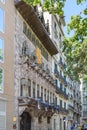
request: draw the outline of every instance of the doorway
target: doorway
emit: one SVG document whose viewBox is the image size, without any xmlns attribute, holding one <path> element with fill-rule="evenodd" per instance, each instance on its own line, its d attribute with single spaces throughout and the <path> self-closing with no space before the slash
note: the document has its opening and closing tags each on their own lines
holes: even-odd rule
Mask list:
<svg viewBox="0 0 87 130">
<path fill-rule="evenodd" d="M 20 126 L 20 130 L 31 130 L 31 117 L 28 112 L 23 112 L 22 116 L 21 114 Z"/>
</svg>

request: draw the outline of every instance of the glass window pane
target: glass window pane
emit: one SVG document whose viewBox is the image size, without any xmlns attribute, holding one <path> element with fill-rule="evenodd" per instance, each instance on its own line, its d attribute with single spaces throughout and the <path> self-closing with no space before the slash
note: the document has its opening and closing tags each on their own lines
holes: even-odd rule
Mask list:
<svg viewBox="0 0 87 130">
<path fill-rule="evenodd" d="M 5 3 L 5 0 L 1 0 L 2 3 Z"/>
<path fill-rule="evenodd" d="M 3 39 L 0 39 L 0 61 L 3 61 L 4 59 L 4 43 Z"/>
<path fill-rule="evenodd" d="M 0 31 L 3 32 L 4 32 L 4 13 L 3 9 L 0 8 Z"/>
<path fill-rule="evenodd" d="M 0 92 L 3 92 L 3 69 L 0 68 Z"/>
</svg>

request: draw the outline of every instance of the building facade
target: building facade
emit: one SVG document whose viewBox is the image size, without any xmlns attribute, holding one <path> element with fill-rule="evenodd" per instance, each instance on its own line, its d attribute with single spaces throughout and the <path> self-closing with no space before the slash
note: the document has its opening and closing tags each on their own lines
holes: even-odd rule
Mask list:
<svg viewBox="0 0 87 130">
<path fill-rule="evenodd" d="M 24 2 L 20 0 L 10 1 L 12 0 L 5 0 L 7 1 L 0 0 L 0 13 L 1 17 L 0 32 L 0 118 L 1 122 L 0 127 L 1 130 L 8 130 L 12 129 L 21 130 L 69 130 L 73 123 L 78 123 L 80 118 L 80 114 L 78 108 L 78 100 L 76 100 L 77 105 L 74 102 L 74 95 L 73 97 L 74 91 L 78 95 L 75 99 L 79 96 L 79 85 L 72 80 L 64 73 L 65 65 L 65 57 L 62 51 L 63 42 L 62 41 L 64 35 L 63 32 L 63 26 L 65 26 L 64 18 L 62 17 L 52 15 L 47 12 L 42 12 L 40 4 L 38 7 L 32 8 Z M 80 105 L 80 100 L 79 103 Z M 76 105 L 76 109 L 75 106 Z"/>
<path fill-rule="evenodd" d="M 13 123 L 14 109 L 14 57 L 13 59 L 14 55 L 14 6 L 13 1 L 7 0 L 0 0 L 0 129 L 3 130 L 11 130 L 12 128 L 12 126 L 11 126 Z M 11 125 L 9 125 L 10 123 Z"/>
<path fill-rule="evenodd" d="M 82 99 L 82 123 L 86 123 L 87 121 L 87 99 L 86 94 L 87 96 L 87 81 L 83 79 L 84 80 L 80 80 L 82 81 L 81 87 Z"/>
</svg>

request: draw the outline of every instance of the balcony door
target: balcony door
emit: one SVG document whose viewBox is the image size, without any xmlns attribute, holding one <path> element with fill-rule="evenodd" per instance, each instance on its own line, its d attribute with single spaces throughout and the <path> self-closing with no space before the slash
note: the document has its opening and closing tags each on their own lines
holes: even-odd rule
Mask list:
<svg viewBox="0 0 87 130">
<path fill-rule="evenodd" d="M 21 116 L 20 125 L 20 130 L 31 130 L 31 117 L 28 112 L 24 112 Z"/>
</svg>

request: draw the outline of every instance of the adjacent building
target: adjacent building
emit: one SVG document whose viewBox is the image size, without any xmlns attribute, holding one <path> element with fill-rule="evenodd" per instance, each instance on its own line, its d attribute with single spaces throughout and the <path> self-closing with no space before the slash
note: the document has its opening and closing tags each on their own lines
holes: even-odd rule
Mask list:
<svg viewBox="0 0 87 130">
<path fill-rule="evenodd" d="M 9 129 L 23 130 L 70 130 L 71 126 L 76 123 L 80 123 L 81 111 L 80 113 L 81 107 L 81 97 L 79 89 L 79 83 L 72 80 L 69 76 L 64 73 L 65 65 L 66 58 L 62 52 L 63 42 L 63 35 L 64 37 L 63 28 L 65 25 L 64 17 L 55 16 L 46 12 L 42 12 L 41 4 L 34 8 L 32 8 L 24 2 L 20 0 L 11 1 L 9 0 L 0 0 L 0 13 L 1 17 L 0 24 L 0 124 L 0 130 L 11 130 Z"/>
<path fill-rule="evenodd" d="M 14 109 L 13 110 L 14 106 L 14 22 L 15 24 L 14 17 L 14 5 L 13 1 L 6 0 L 0 0 L 0 130 L 11 130 L 12 128 L 13 121 Z"/>
<path fill-rule="evenodd" d="M 82 123 L 86 123 L 87 121 L 87 81 L 83 79 L 84 80 L 80 80 L 82 81 L 81 87 L 82 101 Z"/>
</svg>

